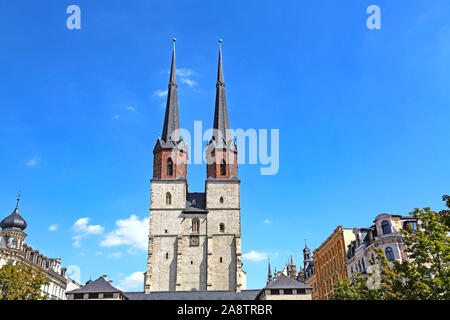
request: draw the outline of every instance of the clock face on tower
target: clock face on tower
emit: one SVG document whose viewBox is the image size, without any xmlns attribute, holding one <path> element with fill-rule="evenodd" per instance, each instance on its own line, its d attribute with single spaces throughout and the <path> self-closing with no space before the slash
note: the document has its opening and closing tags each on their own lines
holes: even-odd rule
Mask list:
<svg viewBox="0 0 450 320">
<path fill-rule="evenodd" d="M 190 246 L 199 246 L 199 236 L 191 236 L 190 239 Z"/>
</svg>

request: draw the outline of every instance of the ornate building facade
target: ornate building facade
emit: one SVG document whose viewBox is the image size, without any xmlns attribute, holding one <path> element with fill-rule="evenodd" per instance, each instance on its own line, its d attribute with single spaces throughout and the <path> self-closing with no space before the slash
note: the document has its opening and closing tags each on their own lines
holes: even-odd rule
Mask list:
<svg viewBox="0 0 450 320">
<path fill-rule="evenodd" d="M 20 264 L 35 268 L 43 273 L 47 277 L 49 284 L 42 287 L 42 294 L 47 294 L 49 299 L 54 300 L 66 300 L 66 289 L 80 287 L 80 285 L 66 276 L 66 268 L 61 267 L 61 258 L 49 258 L 40 253 L 24 242 L 27 235 L 24 231 L 27 227 L 27 223 L 19 213 L 19 199 L 18 197 L 16 207 L 12 213 L 0 222 L 1 231 L 0 232 L 0 268 L 7 263 L 14 264 Z"/>
<path fill-rule="evenodd" d="M 395 260 L 401 262 L 408 259 L 405 250 L 405 245 L 403 241 L 403 236 L 400 231 L 405 228 L 417 229 L 416 220 L 410 216 L 393 215 L 384 213 L 377 216 L 374 221 L 374 225 L 368 228 L 353 228 L 355 240 L 348 245 L 346 260 L 346 266 L 349 277 L 352 278 L 355 273 L 359 273 L 363 276 L 368 276 L 367 272 L 371 262 L 375 260 L 376 253 L 374 252 L 374 248 L 378 248 L 384 250 L 386 257 L 392 265 Z"/>
<path fill-rule="evenodd" d="M 320 246 L 320 247 L 314 250 L 314 264 L 317 286 L 317 291 L 318 299 L 323 300 L 328 300 L 332 296 L 334 287 L 338 280 L 346 278 L 348 277 L 347 270 L 345 263 L 345 259 L 347 254 L 347 247 L 354 239 L 353 229 L 342 228 L 342 226 L 338 226 L 330 236 Z"/>
<path fill-rule="evenodd" d="M 237 291 L 244 290 L 246 286 L 246 275 L 242 268 L 241 255 L 240 184 L 238 177 L 237 147 L 229 132 L 229 124 L 222 64 L 222 53 L 220 48 L 219 55 L 213 134 L 206 150 L 207 158 L 205 192 L 194 193 L 188 191 L 187 176 L 187 148 L 183 139 L 180 135 L 175 58 L 175 46 L 172 58 L 167 100 L 162 136 L 157 141 L 154 149 L 153 178 L 151 182 L 150 217 L 147 270 L 145 274 L 145 292 L 178 291 L 199 291 L 216 290 Z"/>
</svg>

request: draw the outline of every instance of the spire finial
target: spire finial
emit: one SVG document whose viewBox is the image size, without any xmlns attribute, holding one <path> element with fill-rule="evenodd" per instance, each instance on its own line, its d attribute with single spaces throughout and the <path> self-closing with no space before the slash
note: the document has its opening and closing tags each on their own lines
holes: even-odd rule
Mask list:
<svg viewBox="0 0 450 320">
<path fill-rule="evenodd" d="M 305 243 L 305 248 L 307 248 L 307 239 L 304 239 Z"/>
<path fill-rule="evenodd" d="M 175 51 L 176 38 L 174 38 L 172 39 L 173 43 L 173 47 Z"/>
<path fill-rule="evenodd" d="M 222 44 L 223 40 L 221 39 L 218 40 L 219 44 L 219 49 L 221 49 Z"/>
<path fill-rule="evenodd" d="M 16 206 L 17 209 L 18 207 L 21 195 L 21 191 L 19 189 L 18 196 Z"/>
</svg>

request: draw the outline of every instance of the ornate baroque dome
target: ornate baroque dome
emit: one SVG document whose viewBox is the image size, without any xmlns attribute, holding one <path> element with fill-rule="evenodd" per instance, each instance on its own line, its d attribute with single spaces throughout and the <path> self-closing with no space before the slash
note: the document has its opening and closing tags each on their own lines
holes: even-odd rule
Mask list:
<svg viewBox="0 0 450 320">
<path fill-rule="evenodd" d="M 12 214 L 7 217 L 0 222 L 0 227 L 3 229 L 19 229 L 23 231 L 27 226 L 27 224 L 25 220 L 20 216 L 18 208 L 18 200 L 17 205 Z"/>
</svg>

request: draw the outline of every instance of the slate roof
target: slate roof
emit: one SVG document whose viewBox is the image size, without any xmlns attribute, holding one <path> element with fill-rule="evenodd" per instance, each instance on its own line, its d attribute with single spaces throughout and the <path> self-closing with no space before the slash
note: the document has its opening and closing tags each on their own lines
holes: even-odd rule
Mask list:
<svg viewBox="0 0 450 320">
<path fill-rule="evenodd" d="M 177 90 L 176 74 L 175 59 L 175 45 L 174 47 L 172 57 L 170 76 L 168 89 L 166 109 L 163 130 L 161 140 L 167 142 L 170 138 L 174 141 L 178 141 L 180 137 L 177 129 L 179 129 L 179 115 L 178 111 Z"/>
<path fill-rule="evenodd" d="M 206 193 L 187 193 L 186 206 L 185 210 L 182 212 L 187 213 L 207 213 L 206 206 Z"/>
<path fill-rule="evenodd" d="M 19 211 L 17 206 L 12 213 L 0 222 L 0 227 L 3 229 L 19 229 L 23 231 L 27 226 L 27 224 L 25 220 L 20 216 Z"/>
<path fill-rule="evenodd" d="M 102 277 L 99 277 L 97 280 L 93 281 L 88 281 L 83 287 L 67 292 L 67 294 L 86 293 L 114 293 L 118 292 L 123 293 L 122 291 L 114 287 L 107 281 Z"/>
<path fill-rule="evenodd" d="M 281 273 L 276 280 L 273 281 L 264 288 L 265 289 L 312 289 L 311 287 L 306 285 L 303 283 L 294 280 Z"/>
<path fill-rule="evenodd" d="M 146 294 L 143 292 L 126 292 L 125 295 L 131 300 L 255 300 L 261 290 L 244 290 L 240 292 L 230 291 L 179 291 L 157 292 L 151 292 L 150 294 Z"/>
<path fill-rule="evenodd" d="M 236 151 L 237 149 L 235 142 L 231 138 L 229 130 L 229 123 L 227 107 L 225 91 L 225 86 L 223 74 L 222 59 L 222 53 L 220 47 L 219 54 L 218 71 L 216 87 L 216 93 L 215 108 L 213 130 L 213 134 L 212 138 L 210 142 L 210 147 L 219 148 L 229 148 L 232 150 Z"/>
</svg>

